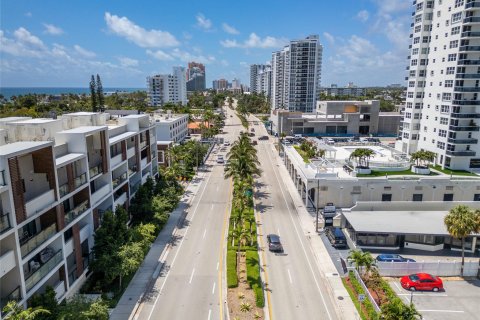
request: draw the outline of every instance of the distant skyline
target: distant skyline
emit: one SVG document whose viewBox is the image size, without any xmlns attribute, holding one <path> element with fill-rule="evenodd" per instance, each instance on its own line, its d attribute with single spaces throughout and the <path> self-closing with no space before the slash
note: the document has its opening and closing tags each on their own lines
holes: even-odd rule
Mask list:
<svg viewBox="0 0 480 320">
<path fill-rule="evenodd" d="M 207 87 L 211 87 L 212 80 L 222 78 L 228 79 L 239 78 L 243 84 L 249 84 L 249 64 L 264 63 L 271 59 L 271 52 L 279 49 L 291 40 L 317 33 L 323 46 L 322 87 L 334 83 L 342 86 L 351 81 L 360 86 L 387 85 L 393 83 L 404 83 L 406 60 L 408 53 L 411 1 L 395 0 L 293 1 L 289 3 L 269 0 L 263 1 L 244 1 L 237 4 L 207 0 L 203 1 L 149 1 L 141 2 L 119 1 L 41 1 L 9 0 L 0 2 L 0 87 L 87 87 L 91 74 L 100 74 L 105 87 L 146 87 L 146 77 L 153 74 L 170 72 L 172 67 L 177 65 L 186 66 L 191 61 L 204 63 L 206 67 Z"/>
</svg>

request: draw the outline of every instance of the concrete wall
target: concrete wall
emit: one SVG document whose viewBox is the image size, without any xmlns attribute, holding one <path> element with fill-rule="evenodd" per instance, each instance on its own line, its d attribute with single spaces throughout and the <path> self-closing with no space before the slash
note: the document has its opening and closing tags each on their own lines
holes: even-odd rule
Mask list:
<svg viewBox="0 0 480 320">
<path fill-rule="evenodd" d="M 403 117 L 399 114 L 385 113 L 380 113 L 379 115 L 378 128 L 378 134 L 381 135 L 397 135 L 399 126 L 401 121 Z"/>
</svg>

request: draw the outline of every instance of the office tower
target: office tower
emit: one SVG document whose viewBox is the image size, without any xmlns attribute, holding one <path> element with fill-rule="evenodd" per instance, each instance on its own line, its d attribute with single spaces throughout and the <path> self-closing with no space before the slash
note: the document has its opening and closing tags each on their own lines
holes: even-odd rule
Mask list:
<svg viewBox="0 0 480 320">
<path fill-rule="evenodd" d="M 447 0 L 445 1 L 432 1 L 414 2 L 409 62 L 407 93 L 401 143 L 398 148 L 409 154 L 418 150 L 427 150 L 436 153 L 435 162 L 444 167 L 455 169 L 463 169 L 480 168 L 480 150 L 478 142 L 479 134 L 478 120 L 480 113 L 479 87 L 480 75 L 479 71 L 480 51 L 480 8 L 477 1 Z"/>
<path fill-rule="evenodd" d="M 204 91 L 206 88 L 206 82 L 205 67 L 203 64 L 194 62 L 189 62 L 186 74 L 186 83 L 187 91 Z"/>
<path fill-rule="evenodd" d="M 261 64 L 255 64 L 250 66 L 250 92 L 260 94 L 262 93 L 268 97 L 272 96 L 271 95 L 272 85 L 272 67 L 268 64 L 263 65 Z"/>
<path fill-rule="evenodd" d="M 173 67 L 172 74 L 161 74 L 147 77 L 147 89 L 148 87 L 147 95 L 150 106 L 160 107 L 167 102 L 176 103 L 182 103 L 184 106 L 187 102 L 186 91 L 187 91 L 186 84 L 186 79 L 185 68 L 181 67 Z"/>
<path fill-rule="evenodd" d="M 272 109 L 287 109 L 291 111 L 312 112 L 314 111 L 321 78 L 322 46 L 317 35 L 311 35 L 304 39 L 290 41 L 282 50 L 272 53 Z"/>
</svg>

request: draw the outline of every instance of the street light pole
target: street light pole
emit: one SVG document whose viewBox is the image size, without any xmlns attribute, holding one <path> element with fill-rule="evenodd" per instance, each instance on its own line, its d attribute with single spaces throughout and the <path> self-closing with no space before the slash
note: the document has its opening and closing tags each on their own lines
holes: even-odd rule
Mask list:
<svg viewBox="0 0 480 320">
<path fill-rule="evenodd" d="M 318 234 L 318 226 L 319 210 L 318 206 L 319 204 L 319 181 L 317 178 L 317 188 L 316 205 L 316 231 Z"/>
</svg>

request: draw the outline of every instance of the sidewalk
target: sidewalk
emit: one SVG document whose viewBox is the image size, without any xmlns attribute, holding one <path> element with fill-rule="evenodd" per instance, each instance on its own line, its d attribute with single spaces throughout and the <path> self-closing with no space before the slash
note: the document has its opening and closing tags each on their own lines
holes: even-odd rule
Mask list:
<svg viewBox="0 0 480 320">
<path fill-rule="evenodd" d="M 332 303 L 336 308 L 336 312 L 340 319 L 350 320 L 351 319 L 361 319 L 347 291 L 343 285 L 341 278 L 338 273 L 323 242 L 315 229 L 315 224 L 313 219 L 307 210 L 283 162 L 273 144 L 271 148 L 278 165 L 279 173 L 290 195 L 298 213 L 302 229 L 310 244 L 318 267 L 322 278 L 326 283 L 329 290 L 329 296 L 332 297 Z"/>
<path fill-rule="evenodd" d="M 113 320 L 125 320 L 134 319 L 135 314 L 141 303 L 151 299 L 148 295 L 153 287 L 162 267 L 162 256 L 180 226 L 188 211 L 191 203 L 198 192 L 207 173 L 203 165 L 202 171 L 198 171 L 196 175 L 188 185 L 177 207 L 171 214 L 166 224 L 161 231 L 152 245 L 143 262 L 128 286 L 110 317 Z"/>
</svg>

